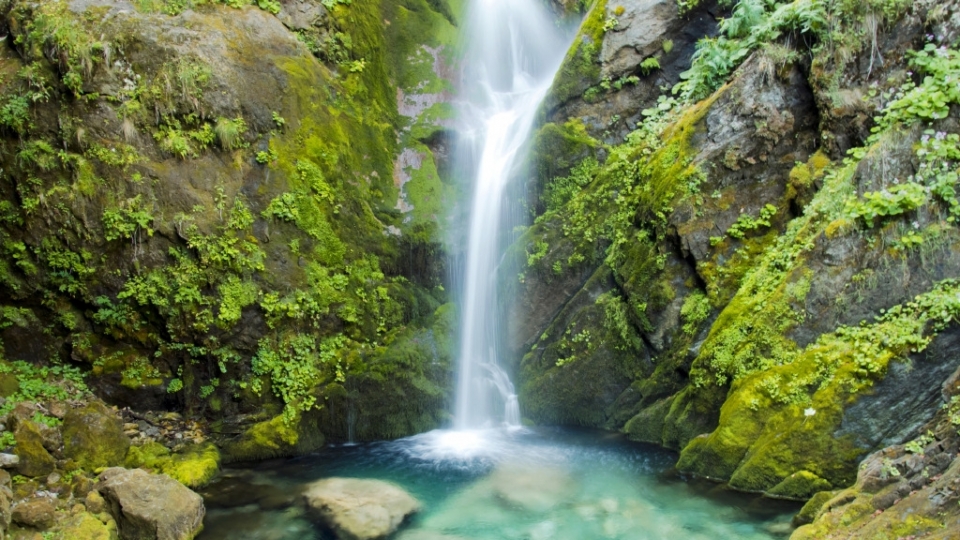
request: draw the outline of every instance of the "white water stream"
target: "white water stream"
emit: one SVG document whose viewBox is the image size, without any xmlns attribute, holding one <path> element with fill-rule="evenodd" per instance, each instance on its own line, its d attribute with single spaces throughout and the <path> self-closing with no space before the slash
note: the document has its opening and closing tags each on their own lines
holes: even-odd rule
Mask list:
<svg viewBox="0 0 960 540">
<path fill-rule="evenodd" d="M 569 44 L 562 31 L 553 21 L 540 0 L 474 0 L 468 18 L 463 97 L 463 116 L 468 126 L 466 139 L 477 161 L 463 168 L 474 174 L 462 309 L 461 342 L 458 368 L 454 427 L 458 430 L 504 425 L 517 427 L 521 418 L 514 386 L 498 360 L 498 319 L 497 271 L 503 252 L 503 231 L 512 230 L 514 223 L 503 213 L 505 189 L 522 161 L 522 151 L 530 135 L 537 110 L 548 90 Z"/>
</svg>

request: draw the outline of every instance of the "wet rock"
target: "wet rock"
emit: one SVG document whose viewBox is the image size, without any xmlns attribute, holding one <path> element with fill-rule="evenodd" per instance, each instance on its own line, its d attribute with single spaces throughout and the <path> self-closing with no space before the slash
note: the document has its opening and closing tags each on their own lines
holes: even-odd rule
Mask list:
<svg viewBox="0 0 960 540">
<path fill-rule="evenodd" d="M 122 464 L 131 442 L 123 433 L 121 420 L 110 409 L 100 402 L 93 402 L 82 408 L 70 411 L 64 419 L 63 430 L 64 454 L 83 468 L 90 470 Z"/>
<path fill-rule="evenodd" d="M 329 478 L 308 484 L 304 496 L 307 507 L 336 533 L 337 537 L 342 540 L 361 540 L 383 538 L 395 531 L 407 516 L 418 511 L 421 506 L 418 500 L 396 485 L 388 482 L 367 479 Z"/>
<path fill-rule="evenodd" d="M 52 526 L 55 520 L 56 505 L 54 501 L 47 497 L 38 497 L 33 499 L 19 503 L 12 509 L 12 521 L 19 525 L 43 530 Z"/>
<path fill-rule="evenodd" d="M 114 467 L 101 473 L 97 490 L 106 501 L 111 514 L 117 522 L 121 540 L 190 540 L 201 530 L 205 510 L 201 497 L 167 475 L 152 475 L 140 469 L 132 470 Z"/>
<path fill-rule="evenodd" d="M 43 440 L 39 427 L 33 422 L 29 420 L 20 420 L 15 434 L 16 445 L 16 454 L 19 458 L 17 469 L 20 475 L 31 477 L 46 476 L 55 469 L 55 460 L 44 447 Z"/>
</svg>

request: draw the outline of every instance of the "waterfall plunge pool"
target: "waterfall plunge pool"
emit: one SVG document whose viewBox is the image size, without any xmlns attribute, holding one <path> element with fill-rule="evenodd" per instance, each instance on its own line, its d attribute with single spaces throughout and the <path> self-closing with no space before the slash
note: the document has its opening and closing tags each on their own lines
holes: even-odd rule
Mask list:
<svg viewBox="0 0 960 540">
<path fill-rule="evenodd" d="M 799 505 L 729 491 L 716 484 L 685 479 L 671 471 L 677 455 L 657 447 L 628 441 L 622 435 L 591 430 L 538 428 L 505 430 L 436 431 L 396 441 L 334 446 L 308 456 L 263 462 L 244 468 L 226 468 L 217 481 L 202 492 L 208 509 L 204 530 L 197 540 L 334 540 L 334 536 L 309 520 L 300 503 L 299 491 L 309 482 L 335 476 L 389 480 L 403 487 L 423 503 L 423 510 L 407 522 L 393 538 L 404 540 L 583 540 L 598 539 L 639 540 L 763 540 L 788 538 L 791 516 L 799 510 Z"/>
</svg>

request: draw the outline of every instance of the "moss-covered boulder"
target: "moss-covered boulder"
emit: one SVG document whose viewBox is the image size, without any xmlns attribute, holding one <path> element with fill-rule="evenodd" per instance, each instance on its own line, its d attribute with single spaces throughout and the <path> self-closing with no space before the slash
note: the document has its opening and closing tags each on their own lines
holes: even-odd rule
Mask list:
<svg viewBox="0 0 960 540">
<path fill-rule="evenodd" d="M 131 440 L 124 435 L 122 420 L 109 408 L 101 402 L 94 401 L 81 408 L 69 411 L 64 419 L 62 428 L 64 449 L 64 456 L 73 460 L 81 467 L 90 470 L 123 464 Z"/>
<path fill-rule="evenodd" d="M 118 540 L 119 536 L 116 522 L 107 516 L 105 522 L 89 512 L 79 511 L 63 520 L 52 532 L 51 540 Z"/>
<path fill-rule="evenodd" d="M 305 419 L 300 415 L 290 418 L 279 415 L 271 419 L 258 422 L 249 427 L 238 437 L 224 442 L 223 447 L 223 460 L 229 462 L 264 459 L 296 455 L 320 448 L 325 440 L 323 434 L 316 427 L 316 418 L 314 414 L 308 414 Z"/>
<path fill-rule="evenodd" d="M 19 474 L 28 477 L 34 477 L 45 476 L 54 470 L 56 461 L 44 447 L 42 434 L 38 425 L 31 420 L 20 420 L 14 434 L 16 444 L 15 452 L 19 459 L 17 470 Z"/>
<path fill-rule="evenodd" d="M 208 484 L 219 469 L 220 459 L 220 453 L 217 447 L 210 442 L 190 446 L 173 454 L 164 445 L 154 442 L 150 442 L 141 446 L 131 446 L 127 453 L 124 464 L 128 468 L 145 468 L 152 471 L 165 474 L 191 488 L 198 488 Z"/>
</svg>

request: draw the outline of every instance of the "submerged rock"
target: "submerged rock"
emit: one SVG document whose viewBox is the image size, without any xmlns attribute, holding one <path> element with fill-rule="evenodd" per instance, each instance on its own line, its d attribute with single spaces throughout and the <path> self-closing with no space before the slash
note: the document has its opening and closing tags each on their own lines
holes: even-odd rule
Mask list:
<svg viewBox="0 0 960 540">
<path fill-rule="evenodd" d="M 421 506 L 420 502 L 400 487 L 388 482 L 366 479 L 338 478 L 329 478 L 309 484 L 304 495 L 306 504 L 311 511 L 333 530 L 340 540 L 360 540 L 384 538 L 395 531 L 406 517 L 420 510 Z"/>
<path fill-rule="evenodd" d="M 568 500 L 572 497 L 575 484 L 565 471 L 547 467 L 522 467 L 518 465 L 504 465 L 495 470 L 489 480 L 493 488 L 495 497 L 512 508 L 535 512 L 544 512 L 553 508 Z"/>
<path fill-rule="evenodd" d="M 106 500 L 111 514 L 117 521 L 121 539 L 126 540 L 191 540 L 201 531 L 205 509 L 201 497 L 175 480 L 165 475 L 152 475 L 140 469 L 125 469 L 114 467 L 101 473 L 98 491 Z"/>
</svg>

